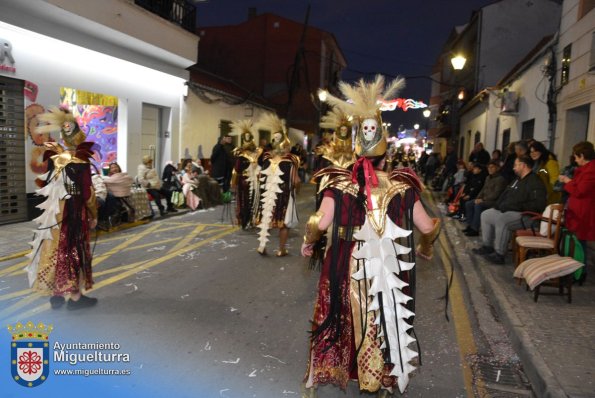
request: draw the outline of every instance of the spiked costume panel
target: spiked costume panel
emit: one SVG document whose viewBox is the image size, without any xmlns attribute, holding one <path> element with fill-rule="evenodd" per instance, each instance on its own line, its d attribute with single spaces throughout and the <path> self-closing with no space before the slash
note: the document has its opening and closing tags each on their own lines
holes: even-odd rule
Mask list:
<svg viewBox="0 0 595 398">
<path fill-rule="evenodd" d="M 236 219 L 243 229 L 255 224 L 254 218 L 258 210 L 260 198 L 260 186 L 259 175 L 261 168 L 259 161 L 263 152 L 262 148 L 256 146 L 254 142 L 254 128 L 251 120 L 239 120 L 231 124 L 232 130 L 232 134 L 241 137 L 241 146 L 235 149 L 233 154 L 236 158 L 234 165 L 232 180 L 232 185 L 236 190 Z"/>
<path fill-rule="evenodd" d="M 83 142 L 84 136 L 69 112 L 54 107 L 42 120 L 50 124 L 40 127 L 37 131 L 60 131 L 68 149 L 57 143 L 45 143 L 46 149 L 44 159 L 48 160 L 49 171 L 38 178 L 44 182 L 44 186 L 37 190 L 37 194 L 46 198 L 44 202 L 37 206 L 44 212 L 34 220 L 38 225 L 32 243 L 32 250 L 28 257 L 32 260 L 27 267 L 29 285 L 42 294 L 60 295 L 79 292 L 81 288 L 90 289 L 93 284 L 91 260 L 89 221 L 97 218 L 96 198 L 92 183 L 89 160 L 93 153 L 91 142 Z"/>
<path fill-rule="evenodd" d="M 257 221 L 259 230 L 258 237 L 259 244 L 258 251 L 263 254 L 270 236 L 269 229 L 274 228 L 291 228 L 297 221 L 296 215 L 295 188 L 294 182 L 296 178 L 299 161 L 298 157 L 289 152 L 291 145 L 288 138 L 284 120 L 279 119 L 275 114 L 265 114 L 258 124 L 272 132 L 272 142 L 273 150 L 263 155 L 263 165 L 260 174 L 260 206 Z"/>
</svg>

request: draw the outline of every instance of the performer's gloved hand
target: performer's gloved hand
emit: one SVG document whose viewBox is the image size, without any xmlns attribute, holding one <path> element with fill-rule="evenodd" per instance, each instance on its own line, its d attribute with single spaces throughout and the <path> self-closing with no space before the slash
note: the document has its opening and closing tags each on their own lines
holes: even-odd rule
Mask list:
<svg viewBox="0 0 595 398">
<path fill-rule="evenodd" d="M 301 252 L 302 256 L 306 257 L 310 257 L 313 253 L 313 245 L 315 244 L 309 244 L 304 242 L 301 247 Z"/>
<path fill-rule="evenodd" d="M 425 234 L 420 234 L 420 242 L 416 249 L 416 254 L 428 260 L 431 260 L 433 256 L 433 243 L 437 238 L 439 234 L 441 225 L 441 220 L 437 218 L 432 218 L 434 225 L 433 229 L 429 232 Z"/>
</svg>

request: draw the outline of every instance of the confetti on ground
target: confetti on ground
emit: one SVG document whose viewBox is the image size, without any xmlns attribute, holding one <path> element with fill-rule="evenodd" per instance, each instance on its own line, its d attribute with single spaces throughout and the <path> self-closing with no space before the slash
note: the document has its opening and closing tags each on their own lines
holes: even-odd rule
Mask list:
<svg viewBox="0 0 595 398">
<path fill-rule="evenodd" d="M 235 364 L 239 363 L 240 359 L 240 358 L 235 359 L 237 360 L 221 361 L 223 363 Z"/>
<path fill-rule="evenodd" d="M 211 350 L 211 346 L 209 341 L 207 341 L 206 346 L 205 344 L 204 350 Z"/>
<path fill-rule="evenodd" d="M 233 307 L 232 308 L 231 306 L 230 311 L 233 312 L 237 311 L 237 309 Z"/>
<path fill-rule="evenodd" d="M 133 286 L 133 292 L 138 290 L 138 289 L 137 285 L 132 283 L 129 283 L 124 285 L 128 287 Z"/>
<path fill-rule="evenodd" d="M 255 369 L 247 376 L 250 377 L 256 377 L 256 374 L 257 370 Z"/>
<path fill-rule="evenodd" d="M 261 355 L 266 358 L 270 358 L 274 359 L 283 364 L 287 364 L 286 363 L 280 360 L 280 359 L 270 355 Z"/>
<path fill-rule="evenodd" d="M 161 251 L 165 250 L 166 246 L 156 246 L 158 247 L 154 247 L 147 250 L 147 252 L 160 251 Z"/>
<path fill-rule="evenodd" d="M 189 294 L 184 294 L 186 295 L 182 295 L 181 298 L 182 299 L 189 297 Z"/>
</svg>

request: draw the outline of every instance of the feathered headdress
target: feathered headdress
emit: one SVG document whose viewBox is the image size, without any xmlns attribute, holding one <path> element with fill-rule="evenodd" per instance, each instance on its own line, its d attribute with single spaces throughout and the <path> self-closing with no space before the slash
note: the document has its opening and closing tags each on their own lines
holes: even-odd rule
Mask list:
<svg viewBox="0 0 595 398">
<path fill-rule="evenodd" d="M 274 150 L 289 151 L 291 147 L 291 144 L 288 138 L 286 129 L 285 120 L 279 118 L 276 114 L 270 113 L 264 113 L 261 117 L 258 122 L 258 126 L 271 131 L 272 136 L 273 138 L 271 143 Z M 275 138 L 276 134 L 280 134 L 280 137 Z"/>
<path fill-rule="evenodd" d="M 404 87 L 405 83 L 404 78 L 397 78 L 385 85 L 385 77 L 378 74 L 372 82 L 367 82 L 361 79 L 356 83 L 352 85 L 345 82 L 339 83 L 339 89 L 342 94 L 348 100 L 343 100 L 330 94 L 327 97 L 327 102 L 331 105 L 340 109 L 347 114 L 353 115 L 356 123 L 357 130 L 355 151 L 358 156 L 376 156 L 383 155 L 386 151 L 386 141 L 382 127 L 382 121 L 380 109 L 383 101 L 387 101 L 393 98 Z"/>
<path fill-rule="evenodd" d="M 255 149 L 256 145 L 254 141 L 254 128 L 252 120 L 248 119 L 244 119 L 242 120 L 238 120 L 232 123 L 231 126 L 232 131 L 230 135 L 235 136 L 239 136 L 241 140 L 241 147 L 244 149 L 251 150 Z"/>
<path fill-rule="evenodd" d="M 80 128 L 73 114 L 67 108 L 61 107 L 51 107 L 48 112 L 38 115 L 37 117 L 39 121 L 47 124 L 43 125 L 39 125 L 36 129 L 36 133 L 40 134 L 49 133 L 60 133 L 63 140 L 68 147 L 75 147 L 85 141 L 85 134 Z M 70 123 L 70 129 L 65 131 L 65 124 Z"/>
<path fill-rule="evenodd" d="M 351 146 L 351 139 L 353 116 L 346 114 L 340 107 L 334 107 L 321 118 L 320 127 L 326 129 L 330 129 L 334 131 L 334 141 L 340 140 L 350 144 Z"/>
</svg>

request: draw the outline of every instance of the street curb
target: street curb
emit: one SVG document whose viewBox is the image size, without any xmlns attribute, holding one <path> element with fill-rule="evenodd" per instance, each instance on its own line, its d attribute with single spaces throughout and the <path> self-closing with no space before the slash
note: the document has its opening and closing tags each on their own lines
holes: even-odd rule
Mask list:
<svg viewBox="0 0 595 398">
<path fill-rule="evenodd" d="M 525 373 L 531 382 L 534 393 L 539 397 L 550 398 L 567 398 L 568 396 L 558 382 L 554 374 L 546 363 L 541 355 L 532 342 L 531 338 L 524 329 L 524 324 L 518 317 L 512 305 L 490 271 L 491 266 L 474 254 L 470 254 L 472 257 L 472 262 L 476 265 L 475 269 L 483 285 L 487 287 L 486 291 L 503 324 L 508 328 L 507 334 L 511 341 L 513 347 L 521 359 Z M 453 251 L 458 263 L 460 263 L 459 257 L 456 251 Z M 457 236 L 463 240 L 467 237 Z M 466 279 L 464 271 L 462 276 Z"/>
</svg>

